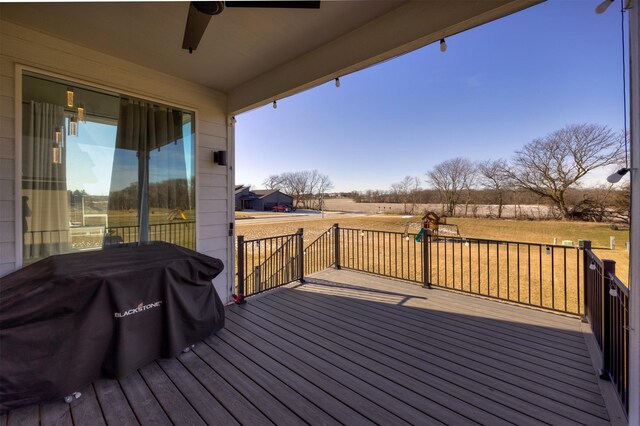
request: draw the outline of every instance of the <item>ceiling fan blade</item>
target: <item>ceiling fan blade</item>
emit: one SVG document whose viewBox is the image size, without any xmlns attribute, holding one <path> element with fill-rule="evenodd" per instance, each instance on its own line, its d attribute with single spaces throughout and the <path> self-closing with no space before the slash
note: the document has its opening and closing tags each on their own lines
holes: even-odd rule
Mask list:
<svg viewBox="0 0 640 426">
<path fill-rule="evenodd" d="M 204 33 L 211 18 L 211 15 L 199 12 L 194 5 L 192 1 L 189 7 L 189 11 L 187 19 L 183 41 L 182 48 L 189 50 L 190 53 L 196 49 Z"/>
<path fill-rule="evenodd" d="M 306 1 L 301 1 L 227 1 L 224 3 L 225 7 L 234 7 L 257 8 L 287 8 L 310 9 L 320 9 L 320 1 Z"/>
</svg>

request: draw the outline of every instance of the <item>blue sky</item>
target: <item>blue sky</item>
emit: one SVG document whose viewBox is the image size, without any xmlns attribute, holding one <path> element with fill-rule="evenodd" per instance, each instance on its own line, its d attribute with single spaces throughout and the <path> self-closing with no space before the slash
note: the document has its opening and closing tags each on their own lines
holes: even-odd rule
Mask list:
<svg viewBox="0 0 640 426">
<path fill-rule="evenodd" d="M 621 21 L 619 4 L 612 5 L 605 14 L 597 15 L 594 10 L 601 0 L 551 0 L 540 5 L 446 39 L 449 50 L 442 54 L 437 43 L 359 72 L 341 77 L 341 88 L 336 88 L 333 81 L 280 101 L 275 111 L 270 105 L 236 116 L 236 183 L 260 187 L 267 176 L 284 172 L 316 169 L 330 177 L 336 191 L 387 189 L 407 175 L 424 178 L 427 171 L 440 162 L 459 156 L 474 160 L 510 158 L 515 151 L 534 138 L 542 137 L 569 124 L 582 123 L 604 124 L 619 132 L 623 127 Z M 603 180 L 607 170 L 593 176 L 591 182 Z"/>
</svg>

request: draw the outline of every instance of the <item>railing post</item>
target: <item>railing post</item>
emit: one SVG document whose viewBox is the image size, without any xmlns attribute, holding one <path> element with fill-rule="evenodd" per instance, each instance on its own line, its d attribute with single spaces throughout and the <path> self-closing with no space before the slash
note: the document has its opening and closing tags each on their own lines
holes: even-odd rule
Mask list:
<svg viewBox="0 0 640 426">
<path fill-rule="evenodd" d="M 340 231 L 339 224 L 337 223 L 333 225 L 334 231 L 334 265 L 335 269 L 341 269 L 340 260 Z"/>
<path fill-rule="evenodd" d="M 599 372 L 599 377 L 604 380 L 610 380 L 609 376 L 611 361 L 611 321 L 610 302 L 609 302 L 611 295 L 609 291 L 610 287 L 610 275 L 615 275 L 615 261 L 607 259 L 602 259 L 603 265 L 601 287 L 602 293 L 601 295 L 602 301 L 602 368 Z"/>
<path fill-rule="evenodd" d="M 245 272 L 244 268 L 245 264 L 244 259 L 244 236 L 241 235 L 237 237 L 237 253 L 238 263 L 237 267 L 238 283 L 237 293 L 233 295 L 236 304 L 240 304 L 245 303 L 244 295 L 245 293 Z"/>
<path fill-rule="evenodd" d="M 423 287 L 432 288 L 429 280 L 430 267 L 429 260 L 429 244 L 430 232 L 426 229 L 422 236 L 423 252 Z"/>
<path fill-rule="evenodd" d="M 299 228 L 297 232 L 298 246 L 298 273 L 300 283 L 305 283 L 304 274 L 304 241 L 303 228 Z"/>
<path fill-rule="evenodd" d="M 593 318 L 588 318 L 587 301 L 589 295 L 587 290 L 591 287 L 588 284 L 589 271 L 589 267 L 591 260 L 591 240 L 579 240 L 579 248 L 581 248 L 583 252 L 583 266 L 582 270 L 583 278 L 583 314 L 581 318 L 582 322 L 585 323 L 589 321 L 593 322 Z"/>
</svg>

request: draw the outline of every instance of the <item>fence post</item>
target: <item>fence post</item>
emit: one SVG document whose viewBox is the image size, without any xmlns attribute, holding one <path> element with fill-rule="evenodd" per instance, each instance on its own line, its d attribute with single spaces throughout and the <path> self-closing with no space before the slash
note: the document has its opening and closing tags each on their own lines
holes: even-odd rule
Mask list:
<svg viewBox="0 0 640 426">
<path fill-rule="evenodd" d="M 245 272 L 244 268 L 245 264 L 244 259 L 244 236 L 241 235 L 237 237 L 237 255 L 238 261 L 237 270 L 238 280 L 237 293 L 233 295 L 236 304 L 241 304 L 245 302 L 244 298 L 245 290 Z"/>
<path fill-rule="evenodd" d="M 611 361 L 611 320 L 610 305 L 609 301 L 611 296 L 609 291 L 610 287 L 610 275 L 615 275 L 615 261 L 607 259 L 602 259 L 603 264 L 601 285 L 602 311 L 602 368 L 599 372 L 599 377 L 604 380 L 610 380 L 609 376 Z"/>
<path fill-rule="evenodd" d="M 302 284 L 305 282 L 304 275 L 304 247 L 303 228 L 299 228 L 297 232 L 298 246 L 298 271 L 299 280 Z"/>
<path fill-rule="evenodd" d="M 336 223 L 333 225 L 334 231 L 334 263 L 335 269 L 341 270 L 340 259 L 340 230 L 339 225 L 340 224 Z"/>
<path fill-rule="evenodd" d="M 429 254 L 429 246 L 430 232 L 426 229 L 422 236 L 423 252 L 423 287 L 431 288 L 429 277 L 430 273 Z"/>
<path fill-rule="evenodd" d="M 580 320 L 584 323 L 587 323 L 589 321 L 593 322 L 593 318 L 588 318 L 587 302 L 588 298 L 588 291 L 590 287 L 588 282 L 589 272 L 589 267 L 591 260 L 591 240 L 579 240 L 579 248 L 581 248 L 583 252 L 583 266 L 582 270 L 583 278 L 583 314 Z"/>
</svg>

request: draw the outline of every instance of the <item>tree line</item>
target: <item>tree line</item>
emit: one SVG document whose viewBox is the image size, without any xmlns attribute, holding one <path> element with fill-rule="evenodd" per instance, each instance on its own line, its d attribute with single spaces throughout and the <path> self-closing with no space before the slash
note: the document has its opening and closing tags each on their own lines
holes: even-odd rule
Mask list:
<svg viewBox="0 0 640 426">
<path fill-rule="evenodd" d="M 615 133 L 606 126 L 591 124 L 575 124 L 556 131 L 542 138 L 535 139 L 516 151 L 510 160 L 502 159 L 473 162 L 463 157 L 457 157 L 439 163 L 426 173 L 425 181 L 432 189 L 422 189 L 420 177 L 407 176 L 399 182 L 392 184 L 388 191 L 366 191 L 355 195 L 356 201 L 385 202 L 396 202 L 404 204 L 404 212 L 413 213 L 417 204 L 439 203 L 442 207 L 442 214 L 453 216 L 459 206 L 463 206 L 464 216 L 468 215 L 473 205 L 479 203 L 496 205 L 496 217 L 502 217 L 504 206 L 510 204 L 549 204 L 557 218 L 601 221 L 615 219 L 628 220 L 629 198 L 629 183 L 618 189 L 609 184 L 586 189 L 581 187 L 581 182 L 588 173 L 601 167 L 620 163 L 627 141 L 624 135 Z"/>
</svg>

